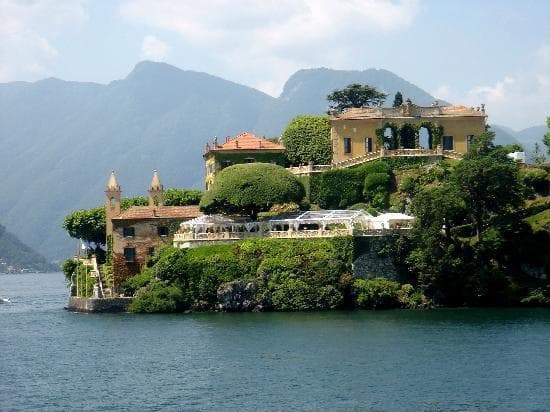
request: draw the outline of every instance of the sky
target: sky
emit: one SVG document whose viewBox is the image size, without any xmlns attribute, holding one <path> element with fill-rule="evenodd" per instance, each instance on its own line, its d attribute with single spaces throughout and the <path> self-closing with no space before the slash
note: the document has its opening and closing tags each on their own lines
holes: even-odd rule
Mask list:
<svg viewBox="0 0 550 412">
<path fill-rule="evenodd" d="M 275 97 L 279 95 L 287 78 L 299 69 L 319 67 L 355 70 L 374 68 L 387 69 L 441 99 L 469 106 L 486 105 L 490 122 L 507 126 L 516 130 L 544 123 L 550 112 L 550 0 L 459 0 L 212 0 L 202 1 L 176 0 L 0 0 L 0 82 L 31 81 L 52 77 L 69 80 L 105 83 L 125 77 L 140 60 L 162 61 L 186 70 L 202 71 L 258 89 Z"/>
</svg>

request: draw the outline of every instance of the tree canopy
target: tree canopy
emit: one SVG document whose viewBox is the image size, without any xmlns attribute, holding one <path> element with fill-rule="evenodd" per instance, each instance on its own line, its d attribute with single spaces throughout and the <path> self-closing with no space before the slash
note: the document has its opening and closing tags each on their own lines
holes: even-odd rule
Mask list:
<svg viewBox="0 0 550 412">
<path fill-rule="evenodd" d="M 209 213 L 235 213 L 247 215 L 254 219 L 259 212 L 269 210 L 273 205 L 293 202 L 300 203 L 305 195 L 304 187 L 292 174 L 282 167 L 273 164 L 261 163 L 235 165 L 224 169 L 218 174 L 211 190 L 207 191 L 202 198 L 200 204 L 202 210 Z"/>
<path fill-rule="evenodd" d="M 164 204 L 167 206 L 178 206 L 197 205 L 199 204 L 203 194 L 203 192 L 199 190 L 185 189 L 178 189 L 172 188 L 164 191 Z"/>
<path fill-rule="evenodd" d="M 550 117 L 549 115 L 546 120 L 547 124 L 547 127 L 549 130 L 544 136 L 543 141 L 544 143 L 547 147 L 547 154 L 550 155 Z"/>
<path fill-rule="evenodd" d="M 292 165 L 306 164 L 311 161 L 315 164 L 330 164 L 332 159 L 332 154 L 330 134 L 330 125 L 326 116 L 297 116 L 288 124 L 283 132 L 282 137 L 285 146 L 288 159 Z"/>
<path fill-rule="evenodd" d="M 67 216 L 64 221 L 63 227 L 71 237 L 83 240 L 96 245 L 96 249 L 105 244 L 106 234 L 105 207 L 99 207 L 97 208 L 84 210 L 84 209 L 74 211 Z"/>
<path fill-rule="evenodd" d="M 398 107 L 402 105 L 403 103 L 403 97 L 401 92 L 399 91 L 395 94 L 394 99 L 392 106 L 394 107 Z"/>
<path fill-rule="evenodd" d="M 372 106 L 375 106 L 384 102 L 388 94 L 386 94 L 369 85 L 364 85 L 353 83 L 343 89 L 334 91 L 326 97 L 330 103 L 329 108 L 329 113 L 332 111 L 341 112 L 345 109 L 350 108 L 360 108 Z"/>
</svg>

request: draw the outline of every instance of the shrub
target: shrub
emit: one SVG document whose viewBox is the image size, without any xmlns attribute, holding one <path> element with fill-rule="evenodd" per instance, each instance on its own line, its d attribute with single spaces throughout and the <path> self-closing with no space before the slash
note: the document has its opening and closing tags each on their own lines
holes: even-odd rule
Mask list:
<svg viewBox="0 0 550 412">
<path fill-rule="evenodd" d="M 345 208 L 361 201 L 362 199 L 362 184 L 363 176 L 354 169 L 338 169 L 328 171 L 323 173 L 320 179 L 319 190 L 317 200 L 320 207 L 327 209 Z"/>
<path fill-rule="evenodd" d="M 152 269 L 146 269 L 142 271 L 142 272 L 131 277 L 122 283 L 121 288 L 122 292 L 127 296 L 133 296 L 139 289 L 148 285 L 155 278 Z"/>
<path fill-rule="evenodd" d="M 531 169 L 526 171 L 522 175 L 523 181 L 525 185 L 533 190 L 537 193 L 543 196 L 548 195 L 550 188 L 550 174 L 542 169 Z"/>
<path fill-rule="evenodd" d="M 389 205 L 389 195 L 390 175 L 386 173 L 377 173 L 370 173 L 365 177 L 363 193 L 366 201 L 373 207 L 381 209 L 386 209 Z"/>
<path fill-rule="evenodd" d="M 273 310 L 286 311 L 315 310 L 332 309 L 336 308 L 342 304 L 343 300 L 342 294 L 334 286 L 329 285 L 318 287 L 311 285 L 300 279 L 293 278 L 289 278 L 275 288 L 272 295 Z"/>
<path fill-rule="evenodd" d="M 273 205 L 293 202 L 300 203 L 305 195 L 304 187 L 292 174 L 282 167 L 272 164 L 258 163 L 240 164 L 229 167 L 221 171 L 217 177 L 211 190 L 205 193 L 200 202 L 201 210 L 211 213 L 241 213 L 256 219 L 258 213 L 269 210 Z"/>
<path fill-rule="evenodd" d="M 358 307 L 365 308 L 377 309 L 380 308 L 389 308 L 400 307 L 399 296 L 400 287 L 398 283 L 384 278 L 375 278 L 371 279 L 356 279 L 353 283 L 352 290 L 356 298 L 356 303 Z"/>
<path fill-rule="evenodd" d="M 128 308 L 128 312 L 139 313 L 162 313 L 175 312 L 181 308 L 184 302 L 184 294 L 179 288 L 174 285 L 170 285 L 162 281 L 151 282 L 146 288 L 141 288 Z"/>
<path fill-rule="evenodd" d="M 332 153 L 330 135 L 330 125 L 326 116 L 297 116 L 288 124 L 283 132 L 282 137 L 288 158 L 292 165 L 306 164 L 311 161 L 315 164 L 330 164 L 332 159 Z"/>
<path fill-rule="evenodd" d="M 548 285 L 544 288 L 542 287 L 531 290 L 525 298 L 521 299 L 521 303 L 525 305 L 532 306 L 550 306 L 550 285 Z"/>
<path fill-rule="evenodd" d="M 75 271 L 78 266 L 78 261 L 72 258 L 69 258 L 64 261 L 61 266 L 63 272 L 66 280 L 69 282 L 71 281 L 71 277 L 72 275 Z"/>
</svg>

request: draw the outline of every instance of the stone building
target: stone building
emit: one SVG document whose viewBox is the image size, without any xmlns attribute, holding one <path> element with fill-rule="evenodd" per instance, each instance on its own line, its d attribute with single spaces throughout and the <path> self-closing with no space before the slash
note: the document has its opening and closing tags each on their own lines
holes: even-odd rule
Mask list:
<svg viewBox="0 0 550 412">
<path fill-rule="evenodd" d="M 231 138 L 227 138 L 223 144 L 219 144 L 216 137 L 212 144 L 207 144 L 203 156 L 205 160 L 206 170 L 206 179 L 205 177 L 206 191 L 211 188 L 216 175 L 225 168 L 232 165 L 238 164 L 259 162 L 266 163 L 273 163 L 284 167 L 286 162 L 285 150 L 284 146 L 253 134 L 249 132 L 245 132 Z"/>
<path fill-rule="evenodd" d="M 464 154 L 473 140 L 473 136 L 479 135 L 485 130 L 486 116 L 484 105 L 479 108 L 470 108 L 463 106 L 439 106 L 436 102 L 430 107 L 417 106 L 409 100 L 397 108 L 353 108 L 330 117 L 332 146 L 333 152 L 333 165 L 344 161 L 371 153 L 379 152 L 382 148 L 386 150 L 413 149 L 421 149 L 446 151 Z"/>
<path fill-rule="evenodd" d="M 163 197 L 164 189 L 155 170 L 148 190 L 149 198 L 149 206 L 133 206 L 125 210 L 121 210 L 121 189 L 113 172 L 109 179 L 106 191 L 106 225 L 107 245 L 111 252 L 113 267 L 113 285 L 115 293 L 119 292 L 119 287 L 124 280 L 138 273 L 147 260 L 157 248 L 165 244 L 172 244 L 174 234 L 182 222 L 201 216 L 198 206 L 165 206 Z"/>
</svg>

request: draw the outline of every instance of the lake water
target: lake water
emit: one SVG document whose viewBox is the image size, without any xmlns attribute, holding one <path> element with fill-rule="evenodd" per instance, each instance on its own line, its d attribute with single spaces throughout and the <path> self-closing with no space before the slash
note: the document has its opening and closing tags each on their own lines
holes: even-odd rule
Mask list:
<svg viewBox="0 0 550 412">
<path fill-rule="evenodd" d="M 97 315 L 70 313 L 64 310 L 67 294 L 62 274 L 0 275 L 0 296 L 12 298 L 13 303 L 0 305 L 0 410 L 27 410 L 40 408 L 50 410 L 227 410 L 371 410 L 375 411 L 454 410 L 550 410 L 550 309 L 453 309 L 422 311 L 362 311 L 348 312 L 148 315 L 110 314 Z"/>
</svg>

